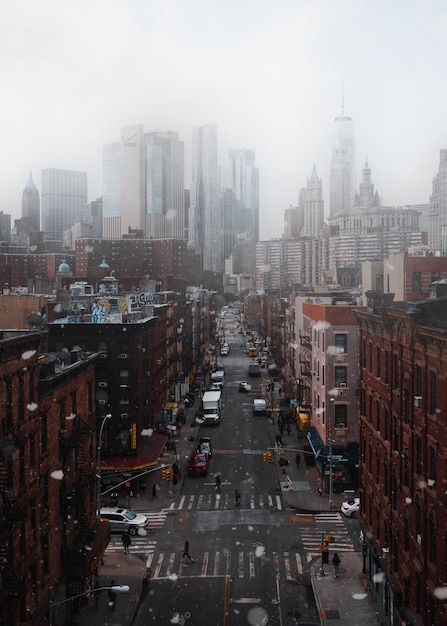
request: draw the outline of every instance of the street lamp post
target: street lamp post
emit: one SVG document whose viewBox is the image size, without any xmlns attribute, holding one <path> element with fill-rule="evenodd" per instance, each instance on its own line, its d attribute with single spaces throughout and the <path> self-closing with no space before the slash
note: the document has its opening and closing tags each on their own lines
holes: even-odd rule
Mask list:
<svg viewBox="0 0 447 626">
<path fill-rule="evenodd" d="M 130 587 L 127 585 L 114 585 L 112 586 L 107 586 L 94 588 L 90 588 L 78 594 L 69 597 L 59 601 L 50 603 L 49 607 L 50 609 L 71 601 L 78 598 L 89 594 L 93 592 L 99 592 L 105 590 L 111 591 L 117 594 L 128 594 Z"/>
<path fill-rule="evenodd" d="M 333 491 L 333 469 L 332 446 L 332 408 L 334 405 L 334 400 L 335 399 L 331 398 L 331 404 L 328 417 L 328 421 L 329 441 L 328 439 L 329 447 L 329 459 L 328 457 L 329 465 L 329 502 L 328 502 L 330 510 L 334 510 Z"/>
<path fill-rule="evenodd" d="M 97 471 L 96 475 L 97 479 L 97 520 L 100 516 L 101 502 L 101 479 L 102 475 L 101 468 L 101 457 L 102 439 L 103 431 L 106 421 L 112 417 L 112 414 L 108 414 L 103 418 L 99 432 L 97 444 Z"/>
</svg>

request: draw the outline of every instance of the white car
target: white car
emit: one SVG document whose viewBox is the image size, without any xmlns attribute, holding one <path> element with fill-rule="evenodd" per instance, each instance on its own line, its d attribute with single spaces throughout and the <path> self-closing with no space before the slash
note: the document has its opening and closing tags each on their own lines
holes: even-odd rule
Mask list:
<svg viewBox="0 0 447 626">
<path fill-rule="evenodd" d="M 146 528 L 149 522 L 148 518 L 144 515 L 132 511 L 128 509 L 105 507 L 100 510 L 100 518 L 110 522 L 111 531 L 127 531 L 132 535 L 136 535 L 141 530 Z"/>
<path fill-rule="evenodd" d="M 250 384 L 247 382 L 240 382 L 239 387 L 239 392 L 250 392 L 252 388 Z"/>
<path fill-rule="evenodd" d="M 360 499 L 361 498 L 357 497 L 342 503 L 341 507 L 341 511 L 345 516 L 350 517 L 355 517 L 360 509 Z"/>
</svg>

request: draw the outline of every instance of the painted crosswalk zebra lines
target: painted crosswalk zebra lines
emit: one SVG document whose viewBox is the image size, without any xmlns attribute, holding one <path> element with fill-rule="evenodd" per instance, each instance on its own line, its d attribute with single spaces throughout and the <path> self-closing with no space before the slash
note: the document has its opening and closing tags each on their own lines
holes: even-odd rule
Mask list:
<svg viewBox="0 0 447 626">
<path fill-rule="evenodd" d="M 248 552 L 241 551 L 231 554 L 229 550 L 215 551 L 205 551 L 192 555 L 193 561 L 183 559 L 181 552 L 152 552 L 147 556 L 146 567 L 150 573 L 151 579 L 171 579 L 183 577 L 211 578 L 230 576 L 240 579 L 255 579 L 259 575 L 265 576 L 266 563 L 270 563 L 277 578 L 289 580 L 296 580 L 304 571 L 301 554 L 293 552 L 266 554 L 262 547 L 259 546 Z"/>
<path fill-rule="evenodd" d="M 215 494 L 207 493 L 209 494 L 191 495 L 182 495 L 177 501 L 172 503 L 169 508 L 171 510 L 226 510 L 235 508 L 235 504 L 233 495 L 228 493 Z M 276 494 L 260 494 L 246 493 L 242 492 L 238 509 L 256 509 L 283 510 L 283 503 L 280 495 Z"/>
<path fill-rule="evenodd" d="M 338 552 L 354 552 L 355 548 L 340 513 L 332 512 L 327 513 L 321 513 L 313 515 L 314 523 L 312 526 L 304 525 L 299 527 L 299 531 L 303 545 L 303 549 L 314 554 L 319 554 L 320 547 L 326 535 L 333 535 L 334 540 L 330 545 L 331 550 Z"/>
</svg>

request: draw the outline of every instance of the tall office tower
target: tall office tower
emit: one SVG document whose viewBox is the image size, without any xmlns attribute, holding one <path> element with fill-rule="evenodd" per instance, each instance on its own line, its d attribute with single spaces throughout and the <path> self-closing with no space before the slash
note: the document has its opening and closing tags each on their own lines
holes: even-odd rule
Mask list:
<svg viewBox="0 0 447 626">
<path fill-rule="evenodd" d="M 102 198 L 98 198 L 97 200 L 89 202 L 84 206 L 83 210 L 83 214 L 82 221 L 92 225 L 93 236 L 96 237 L 102 238 L 103 234 L 103 205 Z"/>
<path fill-rule="evenodd" d="M 239 233 L 239 213 L 240 203 L 236 200 L 235 195 L 232 189 L 223 189 L 220 200 L 222 213 L 223 227 L 223 253 L 224 259 L 228 259 L 231 255 L 237 240 L 237 236 Z"/>
<path fill-rule="evenodd" d="M 22 194 L 22 216 L 21 218 L 23 227 L 27 229 L 30 232 L 35 232 L 40 230 L 40 198 L 38 190 L 33 180 L 31 172 L 30 173 L 29 178 Z"/>
<path fill-rule="evenodd" d="M 428 245 L 434 253 L 439 253 L 443 256 L 447 254 L 447 149 L 440 150 L 440 163 L 438 172 L 433 180 L 432 190 L 432 194 L 430 198 L 430 204 L 428 220 Z"/>
<path fill-rule="evenodd" d="M 145 134 L 146 143 L 146 237 L 151 238 L 185 238 L 184 211 L 184 144 L 179 139 L 178 133 L 169 131 L 163 132 L 156 131 Z"/>
<path fill-rule="evenodd" d="M 344 99 L 342 99 L 342 115 L 335 118 L 332 142 L 332 154 L 330 176 L 330 215 L 339 213 L 349 211 L 352 205 L 352 199 L 356 191 L 355 144 L 355 133 L 354 124 L 352 118 L 344 115 Z"/>
<path fill-rule="evenodd" d="M 42 170 L 42 228 L 46 240 L 62 241 L 64 230 L 70 229 L 73 224 L 81 220 L 83 208 L 87 201 L 87 173 L 77 171 L 52 168 Z"/>
<path fill-rule="evenodd" d="M 0 242 L 9 244 L 11 241 L 11 215 L 3 213 L 3 211 L 0 211 Z"/>
<path fill-rule="evenodd" d="M 303 203 L 303 228 L 301 233 L 303 237 L 312 237 L 314 238 L 322 236 L 324 225 L 324 201 L 322 195 L 322 181 L 318 177 L 315 166 L 314 165 L 311 176 L 307 181 L 307 185 L 304 194 L 300 194 L 300 199 Z"/>
<path fill-rule="evenodd" d="M 127 234 L 130 230 L 142 230 L 146 238 L 184 237 L 184 155 L 183 142 L 179 141 L 178 134 L 170 131 L 145 133 L 143 125 L 139 124 L 121 129 L 121 141 L 103 146 L 103 210 L 105 237 L 114 237 L 118 228 L 120 235 Z"/>
<path fill-rule="evenodd" d="M 378 192 L 374 190 L 374 185 L 371 178 L 371 171 L 367 159 L 362 172 L 362 181 L 359 186 L 359 192 L 355 194 L 353 201 L 353 208 L 358 209 L 367 209 L 380 207 L 380 198 Z"/>
<path fill-rule="evenodd" d="M 199 248 L 202 252 L 202 269 L 217 272 L 223 272 L 224 268 L 223 253 L 223 225 L 221 207 L 219 200 L 219 192 L 217 158 L 217 128 L 215 123 L 193 128 L 192 149 L 192 172 L 191 195 L 189 211 L 188 242 L 190 246 Z"/>
<path fill-rule="evenodd" d="M 289 208 L 285 210 L 284 215 L 284 226 L 283 239 L 295 239 L 299 238 L 300 231 L 298 229 L 298 208 L 291 205 L 289 205 Z"/>
<path fill-rule="evenodd" d="M 259 174 L 258 170 L 255 166 L 255 153 L 251 150 L 241 149 L 229 150 L 229 163 L 230 185 L 234 192 L 236 199 L 240 202 L 239 232 L 247 232 L 256 244 L 259 240 Z"/>
</svg>

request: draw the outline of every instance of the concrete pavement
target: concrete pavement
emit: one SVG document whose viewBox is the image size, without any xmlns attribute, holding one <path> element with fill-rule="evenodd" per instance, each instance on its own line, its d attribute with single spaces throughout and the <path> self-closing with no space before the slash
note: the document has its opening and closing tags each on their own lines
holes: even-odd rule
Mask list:
<svg viewBox="0 0 447 626">
<path fill-rule="evenodd" d="M 354 625 L 375 626 L 379 624 L 369 597 L 362 569 L 361 553 L 347 552 L 342 555 L 339 577 L 334 578 L 331 564 L 325 566 L 325 576 L 321 575 L 321 562 L 311 564 L 311 581 L 322 624 L 346 626 Z M 130 585 L 129 594 L 118 596 L 114 613 L 108 605 L 107 591 L 101 592 L 97 611 L 93 598 L 75 617 L 74 623 L 81 626 L 131 624 L 136 612 L 140 596 L 146 581 L 146 565 L 135 556 L 106 552 L 103 565 L 99 567 L 100 585 L 110 585 L 112 579 L 118 584 Z M 302 460 L 299 468 L 295 466 L 295 452 L 287 452 L 287 448 L 297 448 L 300 443 L 296 428 L 292 427 L 291 435 L 283 435 L 283 456 L 289 461 L 284 474 L 276 459 L 273 469 L 277 471 L 281 482 L 283 499 L 289 507 L 303 514 L 330 511 L 328 494 L 318 495 L 318 474 L 315 466 L 306 466 Z M 200 426 L 192 426 L 196 406 L 187 411 L 187 419 L 179 434 L 175 436 L 176 452 L 168 451 L 159 459 L 162 464 L 171 464 L 178 458 L 181 474 L 178 485 L 171 491 L 158 472 L 149 475 L 146 490 L 131 499 L 132 510 L 157 510 L 167 507 L 180 495 L 186 470 L 186 457 L 190 455 L 199 437 Z M 356 494 L 333 493 L 334 510 L 339 511 L 342 502 Z M 276 425 L 267 417 L 273 448 L 277 429 Z M 159 487 L 156 500 L 151 497 L 153 479 Z"/>
</svg>

